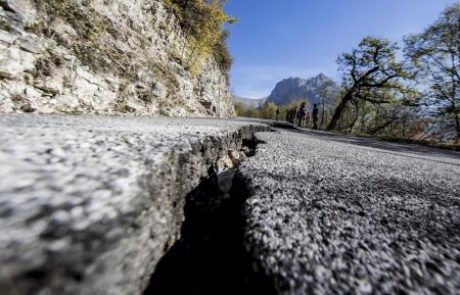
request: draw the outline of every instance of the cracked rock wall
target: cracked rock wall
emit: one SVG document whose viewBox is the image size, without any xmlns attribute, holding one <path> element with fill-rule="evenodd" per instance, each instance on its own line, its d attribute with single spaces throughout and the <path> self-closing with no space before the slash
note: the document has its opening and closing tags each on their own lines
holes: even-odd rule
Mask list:
<svg viewBox="0 0 460 295">
<path fill-rule="evenodd" d="M 227 77 L 212 57 L 202 61 L 199 72 L 190 70 L 191 50 L 175 16 L 167 10 L 161 0 L 0 0 L 0 112 L 29 112 L 52 113 L 154 115 L 173 116 L 204 116 L 231 117 L 235 115 Z"/>
</svg>

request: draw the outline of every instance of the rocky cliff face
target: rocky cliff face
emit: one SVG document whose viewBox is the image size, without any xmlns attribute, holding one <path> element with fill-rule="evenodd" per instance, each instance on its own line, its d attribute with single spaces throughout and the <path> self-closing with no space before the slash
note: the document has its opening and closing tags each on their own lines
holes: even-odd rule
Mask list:
<svg viewBox="0 0 460 295">
<path fill-rule="evenodd" d="M 174 15 L 168 11 L 161 0 L 0 0 L 0 112 L 74 113 L 191 116 L 209 116 L 228 117 L 234 115 L 233 102 L 229 90 L 228 79 L 212 57 L 191 67 L 191 49 Z"/>
<path fill-rule="evenodd" d="M 318 76 L 309 79 L 295 78 L 291 78 L 285 79 L 279 82 L 266 101 L 271 102 L 281 105 L 285 105 L 299 99 L 308 99 L 312 103 L 320 103 L 320 90 L 325 87 L 328 88 L 330 94 L 335 94 L 339 91 L 338 87 L 334 81 L 323 74 L 319 74 Z M 326 103 L 335 104 L 334 95 L 330 95 L 331 101 L 326 101 Z"/>
</svg>

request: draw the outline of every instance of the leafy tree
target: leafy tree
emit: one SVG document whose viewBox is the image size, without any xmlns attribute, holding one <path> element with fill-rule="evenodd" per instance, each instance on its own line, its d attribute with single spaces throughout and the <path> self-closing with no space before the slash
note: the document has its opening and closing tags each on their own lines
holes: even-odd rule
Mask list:
<svg viewBox="0 0 460 295">
<path fill-rule="evenodd" d="M 399 46 L 387 40 L 371 37 L 365 37 L 360 43 L 357 49 L 355 49 L 350 53 L 346 53 L 339 57 L 338 62 L 343 73 L 343 82 L 344 94 L 341 99 L 327 128 L 329 130 L 336 128 L 337 123 L 341 116 L 347 105 L 352 102 L 356 104 L 360 101 L 365 101 L 375 105 L 402 102 L 406 100 L 413 99 L 415 92 L 404 84 L 404 80 L 411 78 L 411 74 L 405 70 L 404 64 L 396 60 L 396 54 Z"/>
<path fill-rule="evenodd" d="M 243 104 L 241 103 L 235 103 L 235 109 L 237 116 L 244 116 L 246 110 Z"/>
<path fill-rule="evenodd" d="M 241 103 L 236 103 L 235 106 L 235 111 L 236 109 L 237 116 L 244 117 L 259 118 L 261 117 L 260 110 L 251 108 L 247 108 Z"/>
<path fill-rule="evenodd" d="M 306 103 L 307 111 L 312 109 L 311 105 L 308 100 L 297 99 L 292 102 L 288 105 L 283 105 L 279 106 L 274 103 L 268 103 L 264 104 L 261 108 L 257 109 L 251 108 L 247 108 L 241 103 L 236 103 L 235 108 L 238 116 L 245 117 L 249 117 L 272 120 L 276 118 L 276 115 L 278 108 L 280 112 L 279 116 L 279 120 L 285 120 L 294 123 L 296 118 L 297 113 L 302 103 Z"/>
<path fill-rule="evenodd" d="M 269 119 L 272 120 L 276 118 L 276 112 L 278 108 L 276 104 L 272 103 L 268 103 L 264 104 L 261 110 L 261 118 L 265 119 Z"/>
<path fill-rule="evenodd" d="M 348 129 L 350 133 L 359 134 L 366 134 L 374 136 L 420 140 L 426 135 L 426 131 L 428 119 L 425 112 L 423 112 L 423 108 L 411 106 L 407 106 L 398 104 L 381 104 L 375 105 L 365 101 L 357 101 L 357 104 L 350 103 L 345 110 L 337 126 L 342 129 Z"/>
<path fill-rule="evenodd" d="M 455 125 L 456 135 L 456 140 L 460 142 L 460 3 L 457 3 L 444 11 L 440 18 L 423 32 L 419 34 L 409 36 L 405 41 L 406 45 L 405 52 L 406 56 L 411 59 L 414 65 L 419 71 L 420 76 L 428 82 L 429 88 L 426 92 L 426 103 L 438 106 L 439 113 L 442 114 Z"/>
</svg>

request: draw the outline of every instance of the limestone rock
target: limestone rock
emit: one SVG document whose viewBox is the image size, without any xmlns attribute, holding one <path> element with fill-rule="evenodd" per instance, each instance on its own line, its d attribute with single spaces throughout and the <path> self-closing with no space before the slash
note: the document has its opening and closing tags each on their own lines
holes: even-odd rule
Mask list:
<svg viewBox="0 0 460 295">
<path fill-rule="evenodd" d="M 187 38 L 175 16 L 166 8 L 162 0 L 142 0 L 134 2 L 127 0 L 101 1 L 97 0 L 83 1 L 62 0 L 64 1 L 0 0 L 0 17 L 6 24 L 0 32 L 0 87 L 0 112 L 22 112 L 23 105 L 31 105 L 40 113 L 77 113 L 151 115 L 156 116 L 233 117 L 235 113 L 227 77 L 220 69 L 212 56 L 201 62 L 202 70 L 197 73 L 190 72 L 187 57 L 193 49 L 187 43 Z M 23 88 L 34 88 L 34 95 L 25 95 L 25 103 L 14 100 L 19 84 Z M 92 24 L 91 29 L 86 28 L 88 23 Z"/>
<path fill-rule="evenodd" d="M 232 160 L 229 156 L 224 156 L 220 158 L 219 158 L 216 163 L 217 172 L 218 174 L 230 169 L 234 168 L 235 166 Z"/>
<path fill-rule="evenodd" d="M 234 166 L 237 166 L 241 160 L 241 156 L 239 152 L 235 150 L 230 150 L 229 153 L 229 157 L 231 160 Z"/>
</svg>

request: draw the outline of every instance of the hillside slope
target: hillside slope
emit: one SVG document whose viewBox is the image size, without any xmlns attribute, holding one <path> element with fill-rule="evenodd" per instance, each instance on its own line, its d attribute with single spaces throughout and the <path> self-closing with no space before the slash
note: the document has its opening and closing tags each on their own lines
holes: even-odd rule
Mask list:
<svg viewBox="0 0 460 295">
<path fill-rule="evenodd" d="M 168 10 L 162 0 L 142 0 L 138 1 L 118 0 L 109 1 L 95 0 L 84 1 L 58 0 L 0 0 L 0 112 L 78 113 L 182 116 L 210 116 L 227 117 L 234 116 L 234 109 L 227 76 L 211 56 L 197 65 L 191 66 L 193 48 L 174 14 Z"/>
</svg>

